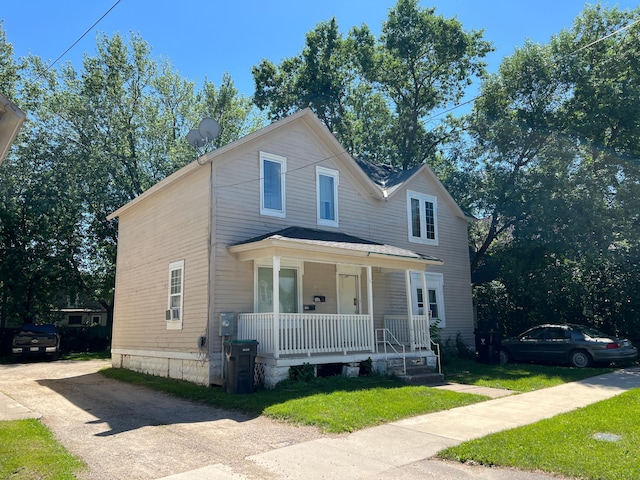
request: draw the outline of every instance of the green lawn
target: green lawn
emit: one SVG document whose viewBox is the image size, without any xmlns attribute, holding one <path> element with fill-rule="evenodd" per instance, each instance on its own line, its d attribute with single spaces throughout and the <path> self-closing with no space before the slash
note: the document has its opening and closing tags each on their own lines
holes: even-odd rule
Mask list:
<svg viewBox="0 0 640 480">
<path fill-rule="evenodd" d="M 485 400 L 484 396 L 458 393 L 421 386 L 409 386 L 398 380 L 376 375 L 353 378 L 338 376 L 315 379 L 309 382 L 283 382 L 273 390 L 261 390 L 249 395 L 231 395 L 216 387 L 211 388 L 199 386 L 187 382 L 146 375 L 122 369 L 109 368 L 100 372 L 107 377 L 156 389 L 187 399 L 203 402 L 213 406 L 238 410 L 251 414 L 263 415 L 297 424 L 314 425 L 327 432 L 348 432 L 408 417 L 457 407 Z"/>
<path fill-rule="evenodd" d="M 71 455 L 56 441 L 50 431 L 37 420 L 33 419 L 28 420 L 6 421 L 0 422 L 0 478 L 15 480 L 39 479 L 56 480 L 75 479 L 77 473 L 84 469 L 85 465 L 82 461 Z"/>
<path fill-rule="evenodd" d="M 456 407 L 484 400 L 487 397 L 458 393 L 426 387 L 407 386 L 399 380 L 375 375 L 348 379 L 340 376 L 314 379 L 310 382 L 284 382 L 273 390 L 261 390 L 251 395 L 229 395 L 219 388 L 202 387 L 186 382 L 136 373 L 126 370 L 109 368 L 100 372 L 107 377 L 163 391 L 183 398 L 257 415 L 262 414 L 278 419 L 299 424 L 314 425 L 327 432 L 347 432 L 407 417 Z M 640 472 L 635 464 L 640 456 L 640 427 L 635 420 L 640 403 L 640 390 L 634 390 L 615 398 L 529 426 L 488 436 L 441 452 L 443 458 L 528 469 L 537 469 L 588 479 L 640 479 Z M 21 479 L 72 479 L 85 467 L 81 461 L 68 454 L 62 446 L 57 444 L 50 431 L 36 420 L 0 422 L 0 478 Z M 510 389 L 524 392 L 585 378 L 607 372 L 612 369 L 577 369 L 561 367 L 510 364 L 503 366 L 482 365 L 472 361 L 455 361 L 446 365 L 444 369 L 447 381 Z M 621 435 L 621 440 L 614 443 L 593 438 L 598 433 Z"/>
<path fill-rule="evenodd" d="M 104 351 L 102 352 L 73 352 L 62 355 L 60 358 L 66 360 L 70 360 L 81 361 L 99 359 L 110 359 L 111 355 L 109 351 Z"/>
<path fill-rule="evenodd" d="M 611 399 L 599 402 L 572 412 L 560 415 L 526 426 L 494 434 L 453 447 L 439 453 L 439 457 L 463 462 L 468 461 L 494 466 L 510 466 L 522 469 L 541 470 L 577 478 L 600 480 L 640 479 L 640 424 L 637 420 L 640 407 L 640 389 L 634 389 Z M 619 441 L 613 441 L 611 435 L 619 436 Z M 596 438 L 599 434 L 604 434 L 604 439 Z"/>
<path fill-rule="evenodd" d="M 547 365 L 521 364 L 487 365 L 468 360 L 453 360 L 443 367 L 446 381 L 458 383 L 506 389 L 521 392 L 526 392 L 549 387 L 569 382 L 576 381 L 613 371 L 613 368 L 586 368 L 582 369 L 567 367 Z"/>
</svg>

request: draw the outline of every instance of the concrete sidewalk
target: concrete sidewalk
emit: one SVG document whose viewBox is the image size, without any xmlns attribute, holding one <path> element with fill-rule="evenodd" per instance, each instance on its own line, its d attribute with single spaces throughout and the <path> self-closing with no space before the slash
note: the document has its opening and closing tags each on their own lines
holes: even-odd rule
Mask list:
<svg viewBox="0 0 640 480">
<path fill-rule="evenodd" d="M 494 468 L 471 468 L 428 459 L 442 449 L 496 432 L 532 423 L 606 399 L 640 386 L 640 368 L 634 367 L 533 392 L 511 395 L 471 405 L 403 420 L 367 429 L 339 438 L 324 438 L 288 446 L 248 457 L 268 473 L 270 478 L 287 479 L 414 479 L 438 478 L 527 479 L 543 479 L 558 478 L 536 473 Z M 212 466 L 168 477 L 164 480 L 245 479 L 222 464 Z M 476 393 L 481 393 L 465 386 L 442 386 L 446 388 Z"/>
<path fill-rule="evenodd" d="M 29 409 L 1 392 L 0 393 L 0 421 L 13 420 L 18 420 L 30 418 L 40 418 L 42 415 Z"/>
</svg>

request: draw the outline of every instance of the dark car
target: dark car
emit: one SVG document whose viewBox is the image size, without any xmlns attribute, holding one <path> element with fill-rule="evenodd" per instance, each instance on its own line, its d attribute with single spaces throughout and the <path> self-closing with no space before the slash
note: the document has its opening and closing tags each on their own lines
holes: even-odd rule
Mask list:
<svg viewBox="0 0 640 480">
<path fill-rule="evenodd" d="M 575 367 L 582 368 L 590 366 L 596 363 L 627 363 L 636 359 L 638 352 L 629 340 L 608 335 L 590 327 L 573 324 L 546 324 L 531 328 L 518 336 L 502 341 L 500 352 L 500 363 L 510 362 L 568 363 Z"/>
<path fill-rule="evenodd" d="M 12 354 L 14 358 L 41 356 L 45 356 L 53 360 L 58 359 L 60 352 L 60 337 L 57 327 L 52 324 L 43 324 L 39 325 L 33 324 L 24 324 L 21 328 L 14 336 L 12 342 Z"/>
</svg>

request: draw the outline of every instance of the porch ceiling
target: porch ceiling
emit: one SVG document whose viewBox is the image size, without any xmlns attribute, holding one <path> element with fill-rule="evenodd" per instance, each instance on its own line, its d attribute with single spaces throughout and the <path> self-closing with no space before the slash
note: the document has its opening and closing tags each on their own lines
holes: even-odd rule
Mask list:
<svg viewBox="0 0 640 480">
<path fill-rule="evenodd" d="M 241 261 L 254 260 L 260 258 L 276 256 L 328 263 L 345 263 L 358 265 L 400 269 L 424 269 L 426 265 L 439 265 L 443 262 L 437 258 L 421 254 L 407 249 L 379 243 L 340 233 L 299 227 L 291 227 L 256 237 L 227 247 Z"/>
</svg>

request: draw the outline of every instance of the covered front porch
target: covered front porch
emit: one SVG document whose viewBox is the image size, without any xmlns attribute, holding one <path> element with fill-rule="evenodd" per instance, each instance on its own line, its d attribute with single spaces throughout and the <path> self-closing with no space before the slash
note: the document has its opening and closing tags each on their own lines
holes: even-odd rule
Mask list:
<svg viewBox="0 0 640 480">
<path fill-rule="evenodd" d="M 419 357 L 435 359 L 429 329 L 429 315 L 421 292 L 427 292 L 425 272 L 427 266 L 441 264 L 440 260 L 403 249 L 337 233 L 297 228 L 290 228 L 228 247 L 239 261 L 252 261 L 254 265 L 254 311 L 237 314 L 237 338 L 259 341 L 256 363 L 284 378 L 289 367 L 306 363 L 315 364 L 340 363 L 353 366 L 370 358 L 374 362 L 394 358 L 406 359 Z"/>
</svg>

